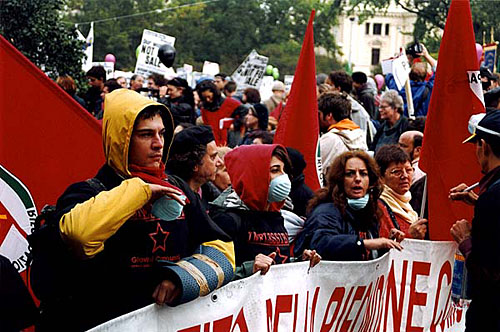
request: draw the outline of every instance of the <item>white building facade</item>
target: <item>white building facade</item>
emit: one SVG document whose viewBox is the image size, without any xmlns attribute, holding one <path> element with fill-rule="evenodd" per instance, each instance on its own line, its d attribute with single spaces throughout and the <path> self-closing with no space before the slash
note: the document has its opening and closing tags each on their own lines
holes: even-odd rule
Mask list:
<svg viewBox="0 0 500 332">
<path fill-rule="evenodd" d="M 355 9 L 352 13 L 347 13 L 347 7 L 339 18 L 339 24 L 333 31 L 336 41 L 340 48 L 342 53 L 341 60 L 350 63 L 353 71 L 362 71 L 368 75 L 372 73 L 373 67 L 379 64 L 384 59 L 390 58 L 400 51 L 400 48 L 405 46 L 413 41 L 413 34 L 414 24 L 417 18 L 416 14 L 410 13 L 392 3 L 386 10 L 380 10 L 372 17 L 360 23 L 359 17 L 360 11 Z"/>
</svg>

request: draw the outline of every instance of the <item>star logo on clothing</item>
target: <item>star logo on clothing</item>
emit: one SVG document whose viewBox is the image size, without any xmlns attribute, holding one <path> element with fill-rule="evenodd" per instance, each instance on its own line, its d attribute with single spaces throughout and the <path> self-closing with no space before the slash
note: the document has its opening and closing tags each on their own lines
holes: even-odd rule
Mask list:
<svg viewBox="0 0 500 332">
<path fill-rule="evenodd" d="M 154 246 L 152 252 L 153 253 L 157 252 L 156 251 L 162 249 L 160 250 L 166 251 L 166 246 L 165 244 L 166 240 L 170 233 L 163 230 L 160 224 L 161 223 L 157 223 L 157 228 L 155 233 L 151 233 L 149 234 L 150 238 L 154 241 Z"/>
<path fill-rule="evenodd" d="M 275 257 L 280 257 L 281 259 L 281 264 L 285 263 L 288 258 L 288 256 L 284 255 L 281 254 L 280 249 L 279 247 L 276 247 L 276 252 L 277 256 Z"/>
</svg>

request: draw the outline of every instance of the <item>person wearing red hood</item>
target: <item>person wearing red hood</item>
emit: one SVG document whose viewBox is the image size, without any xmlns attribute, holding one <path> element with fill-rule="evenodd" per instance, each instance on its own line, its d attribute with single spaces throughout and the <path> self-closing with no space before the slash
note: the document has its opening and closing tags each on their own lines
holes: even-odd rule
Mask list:
<svg viewBox="0 0 500 332">
<path fill-rule="evenodd" d="M 280 264 L 290 262 L 290 255 L 289 238 L 284 223 L 284 219 L 280 211 L 291 189 L 291 183 L 288 176 L 291 172 L 291 163 L 286 150 L 282 145 L 255 145 L 241 146 L 226 154 L 225 159 L 227 170 L 230 176 L 232 186 L 225 190 L 212 204 L 213 220 L 234 240 L 236 258 L 237 276 L 247 276 L 260 270 L 264 275 L 273 263 Z M 316 265 L 321 258 L 315 251 L 305 250 L 302 256 L 302 260 L 311 260 L 311 266 Z"/>
</svg>

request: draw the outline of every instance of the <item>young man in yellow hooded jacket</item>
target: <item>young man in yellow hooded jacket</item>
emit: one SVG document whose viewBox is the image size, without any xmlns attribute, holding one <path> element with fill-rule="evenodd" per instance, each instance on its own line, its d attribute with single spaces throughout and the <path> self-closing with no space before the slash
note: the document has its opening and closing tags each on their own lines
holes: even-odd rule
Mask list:
<svg viewBox="0 0 500 332">
<path fill-rule="evenodd" d="M 171 113 L 164 105 L 152 101 L 130 90 L 120 89 L 106 95 L 103 123 L 103 141 L 106 163 L 93 179 L 71 185 L 58 200 L 56 210 L 62 247 L 74 260 L 64 276 L 60 291 L 41 303 L 42 317 L 39 329 L 44 331 L 67 330 L 75 331 L 87 329 L 121 315 L 152 303 L 176 305 L 207 294 L 231 280 L 234 272 L 234 249 L 229 237 L 209 218 L 197 202 L 190 202 L 181 190 L 169 183 L 164 171 L 174 129 Z"/>
</svg>

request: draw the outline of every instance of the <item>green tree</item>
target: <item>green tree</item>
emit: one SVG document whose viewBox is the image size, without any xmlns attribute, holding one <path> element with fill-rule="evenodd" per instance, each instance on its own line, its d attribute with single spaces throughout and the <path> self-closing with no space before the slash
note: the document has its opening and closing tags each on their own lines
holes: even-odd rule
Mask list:
<svg viewBox="0 0 500 332">
<path fill-rule="evenodd" d="M 3 0 L 0 6 L 0 33 L 8 40 L 31 61 L 49 75 L 53 79 L 65 74 L 69 75 L 81 83 L 84 79 L 84 75 L 81 69 L 83 56 L 82 42 L 77 40 L 75 29 L 62 23 L 60 19 L 64 3 L 64 0 L 35 0 L 31 1 L 15 0 Z"/>
<path fill-rule="evenodd" d="M 332 3 L 319 0 L 228 0 L 192 5 L 193 1 L 181 0 L 172 0 L 166 5 L 162 0 L 146 0 L 142 1 L 126 0 L 73 0 L 68 3 L 68 14 L 66 20 L 73 23 L 85 22 L 87 26 L 79 25 L 85 34 L 88 29 L 88 22 L 95 21 L 94 30 L 95 34 L 94 55 L 95 60 L 102 59 L 106 53 L 113 53 L 117 59 L 116 68 L 131 70 L 135 68 L 135 49 L 140 42 L 143 29 L 149 29 L 176 37 L 177 56 L 174 66 L 190 63 L 200 72 L 204 60 L 220 62 L 222 72 L 232 73 L 252 49 L 256 49 L 259 53 L 270 57 L 270 62 L 280 67 L 281 74 L 293 74 L 309 15 L 312 8 L 317 10 L 314 26 L 315 30 L 315 44 L 327 51 L 327 55 L 321 57 L 323 65 L 329 62 L 335 67 L 337 49 L 331 30 L 336 22 L 337 7 Z M 161 12 L 134 16 L 108 21 L 100 21 L 103 19 L 142 13 L 156 9 Z"/>
</svg>

